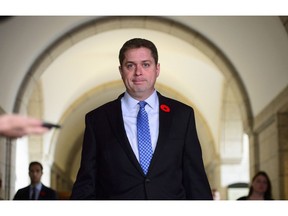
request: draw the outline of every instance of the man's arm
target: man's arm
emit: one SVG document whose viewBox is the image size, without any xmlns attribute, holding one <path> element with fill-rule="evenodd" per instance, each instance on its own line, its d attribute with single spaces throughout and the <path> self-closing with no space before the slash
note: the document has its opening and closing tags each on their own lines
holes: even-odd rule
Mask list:
<svg viewBox="0 0 288 216">
<path fill-rule="evenodd" d="M 183 165 L 184 169 L 183 173 L 184 177 L 184 184 L 186 191 L 187 199 L 200 200 L 212 200 L 213 198 L 211 190 L 205 170 L 204 164 L 203 162 L 201 146 L 198 138 L 195 121 L 194 110 L 193 112 L 193 108 L 190 114 L 188 128 L 186 136 Z"/>
</svg>

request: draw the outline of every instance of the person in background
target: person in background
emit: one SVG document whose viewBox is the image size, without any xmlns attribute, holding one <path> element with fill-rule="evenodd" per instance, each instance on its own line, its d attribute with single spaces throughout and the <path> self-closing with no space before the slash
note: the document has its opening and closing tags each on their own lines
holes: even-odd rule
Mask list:
<svg viewBox="0 0 288 216">
<path fill-rule="evenodd" d="M 57 200 L 57 194 L 55 190 L 46 186 L 41 182 L 41 178 L 43 174 L 43 167 L 41 163 L 36 161 L 34 161 L 29 164 L 29 169 L 30 185 L 17 191 L 13 199 L 14 200 Z"/>
<path fill-rule="evenodd" d="M 252 179 L 251 186 L 250 184 L 249 192 L 247 196 L 243 196 L 237 199 L 238 200 L 273 200 L 272 195 L 272 188 L 271 183 L 269 177 L 266 172 L 262 171 L 258 171 Z"/>
<path fill-rule="evenodd" d="M 212 189 L 213 200 L 220 200 L 221 199 L 220 192 L 215 188 Z"/>
<path fill-rule="evenodd" d="M 42 134 L 50 130 L 49 129 L 49 128 L 43 126 L 43 122 L 40 120 L 35 118 L 24 116 L 17 114 L 4 114 L 0 115 L 0 136 L 2 136 L 8 138 L 19 138 L 26 135 L 35 134 Z"/>
<path fill-rule="evenodd" d="M 204 167 L 201 147 L 198 139 L 195 122 L 194 110 L 189 106 L 175 100 L 162 96 L 154 87 L 156 80 L 160 73 L 160 65 L 158 61 L 158 52 L 156 46 L 150 40 L 135 38 L 124 43 L 119 53 L 119 72 L 126 88 L 125 92 L 116 99 L 86 114 L 85 121 L 86 125 L 82 150 L 81 164 L 73 187 L 71 200 L 105 199 L 120 200 L 178 200 L 182 199 L 197 200 L 213 200 L 211 190 Z"/>
</svg>

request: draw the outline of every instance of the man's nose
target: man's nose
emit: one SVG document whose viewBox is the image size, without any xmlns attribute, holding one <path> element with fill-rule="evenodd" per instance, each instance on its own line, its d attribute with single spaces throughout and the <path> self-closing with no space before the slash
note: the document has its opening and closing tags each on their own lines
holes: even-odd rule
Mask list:
<svg viewBox="0 0 288 216">
<path fill-rule="evenodd" d="M 135 68 L 135 74 L 137 75 L 141 75 L 142 73 L 142 69 L 141 65 L 136 65 Z"/>
</svg>

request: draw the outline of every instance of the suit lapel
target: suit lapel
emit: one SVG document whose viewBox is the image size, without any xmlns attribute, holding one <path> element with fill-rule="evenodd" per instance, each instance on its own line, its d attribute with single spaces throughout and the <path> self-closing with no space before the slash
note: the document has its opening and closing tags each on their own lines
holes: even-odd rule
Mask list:
<svg viewBox="0 0 288 216">
<path fill-rule="evenodd" d="M 24 199 L 30 200 L 30 186 L 26 187 L 24 190 L 24 194 L 25 198 Z"/>
<path fill-rule="evenodd" d="M 125 130 L 122 113 L 121 104 L 121 98 L 124 97 L 122 93 L 116 100 L 111 103 L 110 104 L 107 109 L 107 116 L 111 127 L 113 132 L 119 141 L 120 144 L 123 148 L 131 161 L 139 171 L 139 172 L 143 173 L 140 165 L 132 149 Z"/>
<path fill-rule="evenodd" d="M 158 93 L 159 101 L 159 133 L 157 142 L 156 146 L 151 163 L 150 164 L 149 170 L 153 168 L 154 165 L 159 157 L 164 146 L 165 146 L 166 140 L 170 130 L 171 122 L 173 114 L 173 109 L 172 111 L 170 105 L 169 100 L 168 100 L 159 93 L 157 92 Z"/>
</svg>

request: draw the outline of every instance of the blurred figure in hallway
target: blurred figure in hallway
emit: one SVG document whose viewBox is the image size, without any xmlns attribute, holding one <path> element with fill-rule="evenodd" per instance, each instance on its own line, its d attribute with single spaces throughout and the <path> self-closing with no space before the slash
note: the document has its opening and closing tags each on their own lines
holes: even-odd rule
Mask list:
<svg viewBox="0 0 288 216">
<path fill-rule="evenodd" d="M 212 189 L 213 200 L 221 200 L 220 192 L 215 188 Z"/>
<path fill-rule="evenodd" d="M 255 175 L 252 179 L 251 186 L 250 186 L 248 195 L 239 198 L 236 200 L 273 200 L 272 195 L 272 188 L 271 183 L 269 177 L 266 172 L 262 171 L 257 172 Z"/>
<path fill-rule="evenodd" d="M 41 182 L 41 178 L 43 174 L 43 168 L 42 164 L 36 161 L 34 161 L 30 163 L 29 168 L 29 173 L 30 181 L 31 181 L 30 185 L 24 188 L 18 190 L 16 194 L 15 195 L 13 200 L 57 200 L 57 196 L 56 191 L 46 186 Z"/>
</svg>

